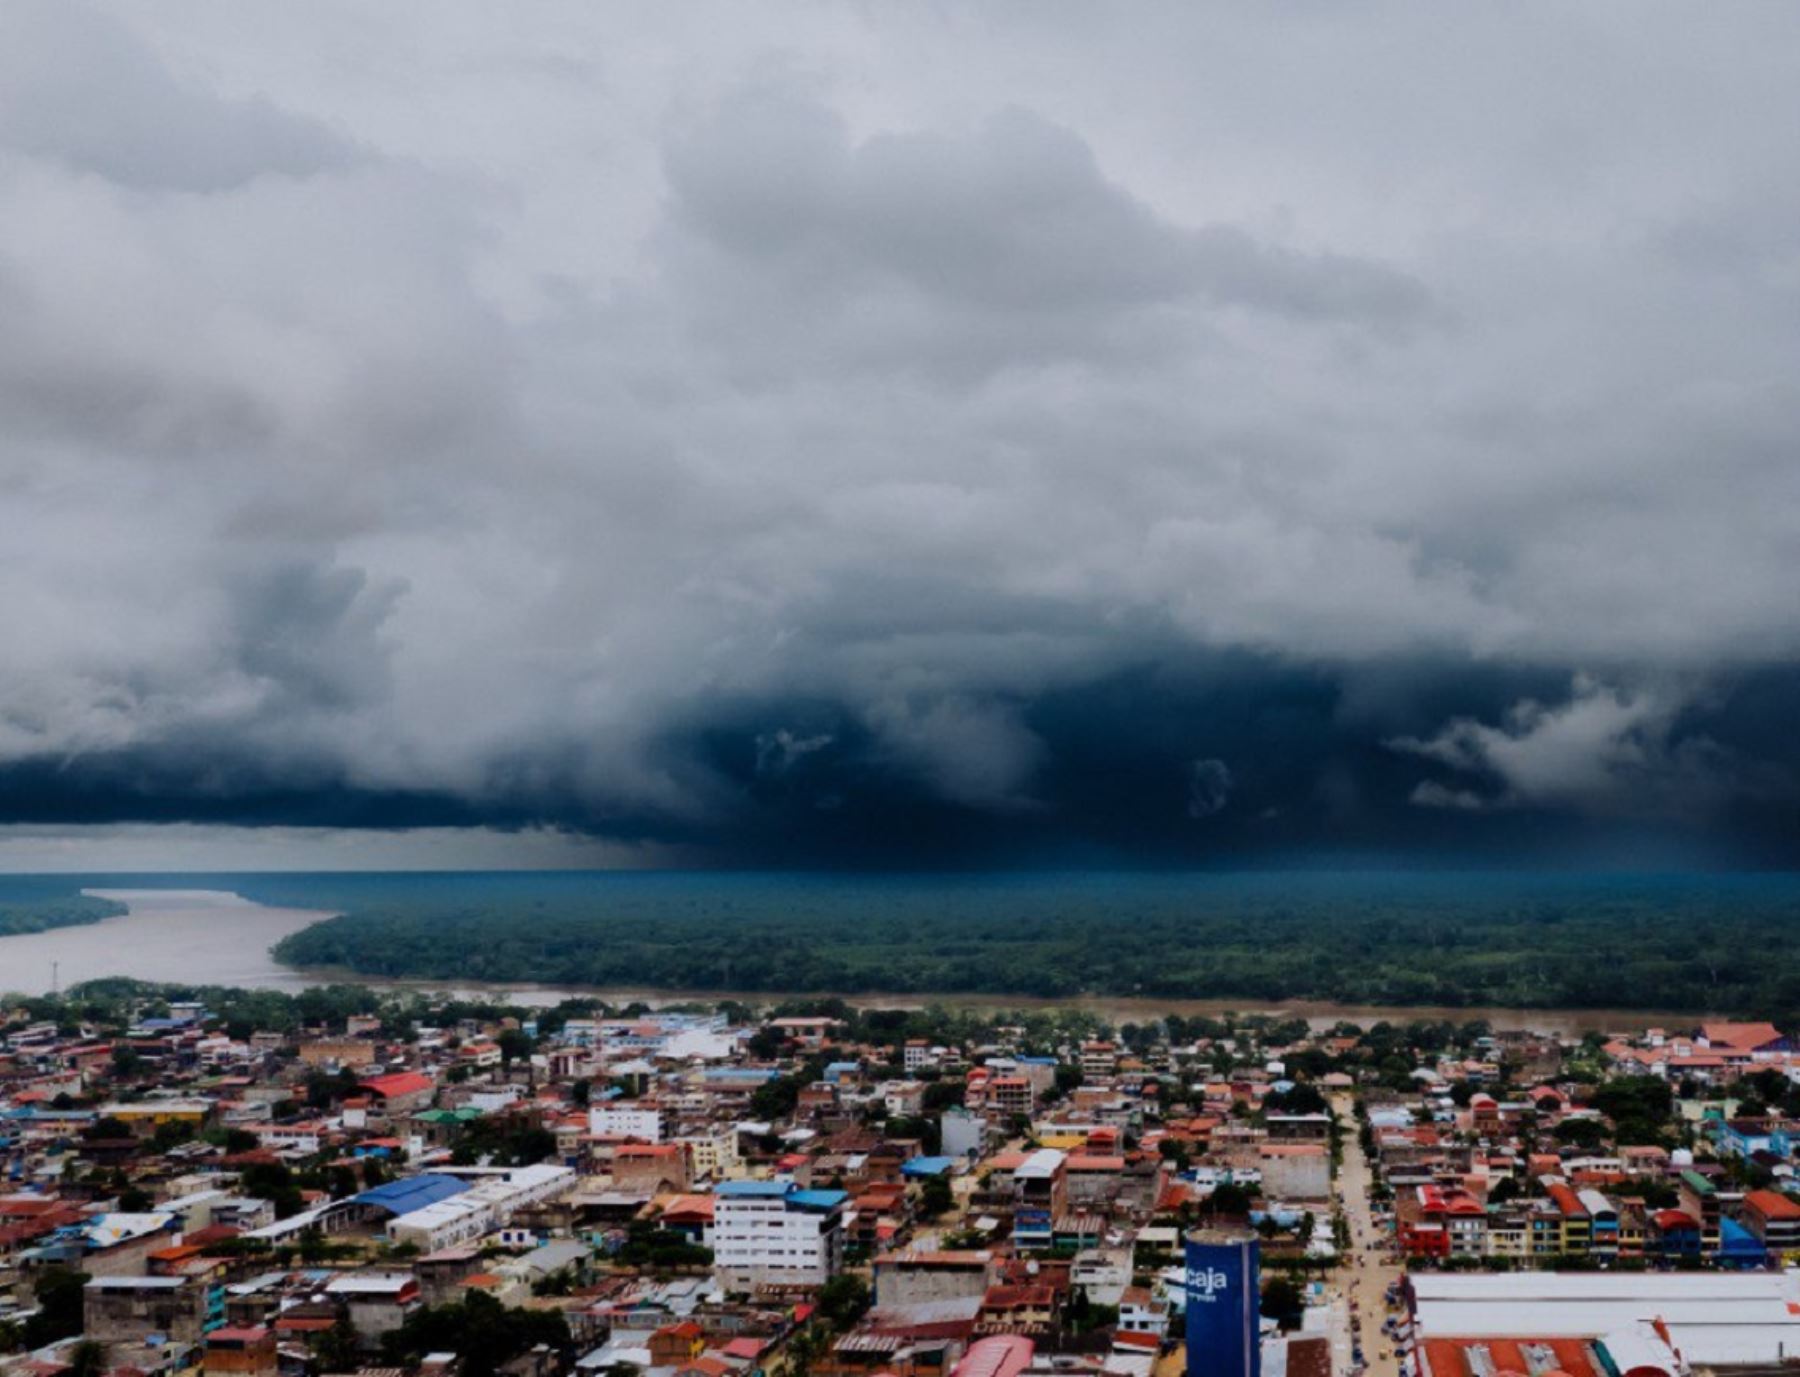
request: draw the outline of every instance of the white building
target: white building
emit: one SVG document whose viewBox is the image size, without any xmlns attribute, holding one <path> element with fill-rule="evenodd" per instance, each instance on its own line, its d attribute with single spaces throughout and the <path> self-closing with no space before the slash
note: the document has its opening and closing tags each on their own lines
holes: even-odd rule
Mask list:
<svg viewBox="0 0 1800 1377">
<path fill-rule="evenodd" d="M 486 1174 L 469 1190 L 390 1219 L 386 1234 L 394 1244 L 412 1243 L 423 1252 L 431 1252 L 480 1239 L 508 1222 L 514 1213 L 530 1205 L 561 1195 L 577 1183 L 575 1170 L 561 1165 L 541 1164 Z"/>
<path fill-rule="evenodd" d="M 1634 1331 L 1640 1322 L 1661 1321 L 1686 1362 L 1697 1365 L 1775 1365 L 1800 1352 L 1800 1273 L 1565 1273 L 1533 1272 L 1487 1274 L 1414 1273 L 1408 1278 L 1420 1338 L 1467 1336 L 1596 1337 Z"/>
<path fill-rule="evenodd" d="M 844 1224 L 849 1196 L 842 1190 L 802 1190 L 789 1181 L 726 1181 L 715 1190 L 714 1219 L 705 1239 L 714 1252 L 714 1278 L 722 1290 L 748 1293 L 764 1286 L 819 1286 L 842 1271 Z"/>
<path fill-rule="evenodd" d="M 589 1108 L 589 1132 L 594 1135 L 616 1135 L 639 1139 L 651 1143 L 663 1142 L 664 1124 L 663 1112 L 660 1106 L 626 1103 Z"/>
</svg>

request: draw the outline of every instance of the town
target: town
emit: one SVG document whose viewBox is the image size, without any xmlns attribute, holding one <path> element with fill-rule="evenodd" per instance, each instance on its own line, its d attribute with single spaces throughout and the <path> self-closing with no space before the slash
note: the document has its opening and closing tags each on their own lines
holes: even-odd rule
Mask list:
<svg viewBox="0 0 1800 1377">
<path fill-rule="evenodd" d="M 1494 1030 L 1481 1021 L 1316 1025 L 1268 1014 L 1113 1024 L 1074 1009 L 1006 1013 L 854 1007 L 838 1002 L 613 1007 L 577 998 L 546 1009 L 336 986 L 299 994 L 157 987 L 116 980 L 9 1003 L 0 1051 L 0 1374 L 430 1374 L 434 1377 L 1177 1377 L 1655 1377 L 1773 1369 L 1800 1354 L 1800 1196 L 1792 1155 L 1800 1102 L 1800 1044 L 1769 1023 L 1718 1022 L 1583 1036 Z"/>
</svg>

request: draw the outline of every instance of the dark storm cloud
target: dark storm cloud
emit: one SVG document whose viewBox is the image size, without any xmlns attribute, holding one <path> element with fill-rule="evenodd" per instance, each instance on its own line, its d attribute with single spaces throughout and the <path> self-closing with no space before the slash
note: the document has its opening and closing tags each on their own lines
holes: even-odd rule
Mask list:
<svg viewBox="0 0 1800 1377">
<path fill-rule="evenodd" d="M 1800 621 L 1790 573 L 1800 537 L 1796 148 L 1791 13 L 1534 5 L 1448 24 L 1437 10 L 1149 6 L 1127 27 L 1072 6 L 999 6 L 981 27 L 935 12 L 784 9 L 778 26 L 735 6 L 552 6 L 529 34 L 476 5 L 298 6 L 199 3 L 161 14 L 64 3 L 8 6 L 0 35 L 0 821 L 73 825 L 135 820 L 368 827 L 556 826 L 734 861 L 1214 860 L 1315 853 L 1800 855 L 1792 734 Z"/>
</svg>

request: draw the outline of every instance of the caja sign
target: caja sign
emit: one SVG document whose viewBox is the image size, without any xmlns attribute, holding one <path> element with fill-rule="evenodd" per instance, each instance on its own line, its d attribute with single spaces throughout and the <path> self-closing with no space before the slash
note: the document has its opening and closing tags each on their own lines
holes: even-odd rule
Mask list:
<svg viewBox="0 0 1800 1377">
<path fill-rule="evenodd" d="M 1229 1286 L 1230 1278 L 1224 1270 L 1210 1266 L 1195 1268 L 1190 1265 L 1187 1275 L 1187 1290 L 1190 1303 L 1211 1304 L 1218 1300 Z"/>
<path fill-rule="evenodd" d="M 1191 1240 L 1186 1244 L 1185 1277 L 1188 1377 L 1260 1377 L 1259 1316 L 1259 1244 L 1254 1237 L 1219 1242 Z"/>
</svg>

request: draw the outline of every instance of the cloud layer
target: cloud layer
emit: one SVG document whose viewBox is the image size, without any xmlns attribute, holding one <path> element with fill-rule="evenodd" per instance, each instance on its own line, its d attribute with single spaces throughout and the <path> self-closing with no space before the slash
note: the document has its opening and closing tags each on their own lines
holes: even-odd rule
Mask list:
<svg viewBox="0 0 1800 1377">
<path fill-rule="evenodd" d="M 950 11 L 551 4 L 528 33 L 477 4 L 190 5 L 151 24 L 129 7 L 22 0 L 0 14 L 0 595 L 0 819 L 43 825 L 143 821 L 387 827 L 550 826 L 734 860 L 1182 857 L 1355 848 L 1438 853 L 1649 837 L 1708 856 L 1796 857 L 1794 556 L 1800 551 L 1800 145 L 1791 12 L 1531 5 L 1491 20 L 1402 5 L 1361 13 L 1150 5 L 1131 27 L 1058 3 Z"/>
</svg>

